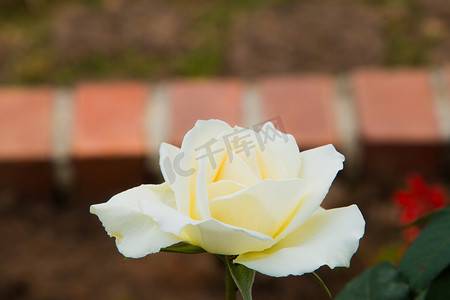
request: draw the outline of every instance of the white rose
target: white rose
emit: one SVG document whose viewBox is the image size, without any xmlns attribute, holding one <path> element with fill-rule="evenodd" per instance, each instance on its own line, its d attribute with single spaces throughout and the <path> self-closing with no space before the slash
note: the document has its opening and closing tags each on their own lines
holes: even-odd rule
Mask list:
<svg viewBox="0 0 450 300">
<path fill-rule="evenodd" d="M 344 158 L 332 145 L 328 145 L 300 152 L 293 136 L 280 132 L 270 123 L 266 123 L 259 132 L 238 127 L 231 128 L 228 124 L 218 120 L 197 121 L 194 128 L 187 133 L 180 148 L 163 143 L 160 148 L 160 166 L 166 182 L 159 185 L 142 185 L 115 195 L 108 202 L 91 206 L 90 212 L 98 216 L 109 235 L 115 237 L 118 249 L 126 257 L 139 258 L 179 242 L 183 242 L 198 246 L 211 253 L 237 256 L 234 262 L 271 276 L 299 275 L 311 272 L 325 264 L 331 268 L 342 266 L 348 267 L 352 256 L 358 248 L 359 240 L 364 234 L 365 221 L 356 205 L 336 209 L 324 210 L 320 205 L 338 171 L 342 169 Z"/>
</svg>

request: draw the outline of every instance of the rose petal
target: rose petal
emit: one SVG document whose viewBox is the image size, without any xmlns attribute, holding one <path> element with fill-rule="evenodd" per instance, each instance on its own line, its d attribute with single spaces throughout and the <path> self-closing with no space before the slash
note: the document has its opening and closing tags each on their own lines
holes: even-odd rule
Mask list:
<svg viewBox="0 0 450 300">
<path fill-rule="evenodd" d="M 178 159 L 181 158 L 180 153 L 181 149 L 175 146 L 166 143 L 162 143 L 159 150 L 160 160 L 160 168 L 165 181 L 170 187 L 173 191 L 180 190 L 181 187 L 183 187 L 185 182 L 189 175 L 184 173 L 189 171 L 187 170 L 181 169 L 178 163 Z M 183 199 L 176 200 L 178 209 L 183 212 L 187 214 L 189 213 L 189 201 L 184 202 L 180 201 Z"/>
<path fill-rule="evenodd" d="M 249 166 L 237 155 L 233 151 L 229 151 L 227 156 L 220 169 L 216 176 L 215 181 L 228 180 L 232 180 L 244 185 L 249 186 L 258 183 L 258 178 Z"/>
<path fill-rule="evenodd" d="M 263 178 L 277 179 L 296 178 L 299 170 L 301 161 L 299 149 L 295 139 L 292 135 L 284 133 L 276 129 L 271 122 L 267 122 L 261 129 L 258 134 L 259 148 L 259 161 Z"/>
<path fill-rule="evenodd" d="M 207 188 L 208 192 L 208 197 L 210 200 L 216 198 L 223 196 L 226 196 L 237 192 L 245 188 L 246 186 L 232 180 L 220 180 L 222 181 L 213 182 L 209 184 L 208 184 Z"/>
<path fill-rule="evenodd" d="M 323 265 L 327 265 L 331 268 L 342 266 L 348 267 L 352 256 L 356 251 L 359 244 L 359 240 L 364 234 L 365 221 L 356 205 L 329 210 L 318 209 L 305 223 L 271 248 L 260 252 L 253 252 L 240 255 L 235 261 L 257 271 L 270 276 L 274 276 L 278 277 L 292 275 L 300 275 L 314 271 Z"/>
<path fill-rule="evenodd" d="M 238 153 L 234 152 L 241 160 L 245 162 L 247 166 L 251 169 L 253 173 L 256 177 L 258 181 L 259 181 L 263 180 L 260 167 L 259 164 L 258 157 L 257 148 L 253 147 L 254 148 L 249 148 L 246 150 L 240 150 Z"/>
<path fill-rule="evenodd" d="M 175 203 L 173 197 L 173 193 L 166 183 L 161 185 L 143 185 L 128 190 L 118 194 L 111 198 L 108 202 L 90 206 L 90 212 L 97 215 L 105 228 L 109 235 L 115 237 L 118 250 L 126 257 L 139 258 L 151 253 L 158 252 L 161 248 L 169 246 L 181 241 L 173 235 L 169 233 L 161 231 L 151 218 L 143 214 L 139 207 L 139 200 L 148 198 L 163 205 L 175 207 Z"/>
<path fill-rule="evenodd" d="M 174 179 L 169 182 L 176 198 L 178 210 L 186 215 L 191 215 L 193 206 L 190 202 L 195 200 L 195 188 L 196 174 L 198 167 L 197 155 L 206 144 L 226 130 L 231 128 L 227 123 L 217 120 L 208 120 L 206 121 L 198 120 L 195 125 L 185 136 L 180 150 L 176 151 L 174 146 L 169 146 L 163 143 L 160 149 L 160 165 L 166 182 L 171 177 L 167 175 L 172 174 Z M 169 165 L 172 168 L 170 173 Z"/>
<path fill-rule="evenodd" d="M 188 241 L 192 244 L 199 246 L 211 253 L 226 255 L 236 255 L 252 251 L 260 251 L 269 248 L 274 244 L 274 240 L 270 237 L 260 233 L 233 226 L 223 223 L 214 219 L 202 220 L 198 224 L 192 223 L 187 225 L 183 230 L 183 234 L 189 237 Z"/>
<path fill-rule="evenodd" d="M 163 142 L 160 146 L 159 152 L 160 156 L 160 165 L 161 171 L 166 183 L 172 188 L 175 181 L 177 174 L 178 176 L 177 170 L 174 170 L 174 163 L 175 159 L 180 152 L 180 148 Z"/>
<path fill-rule="evenodd" d="M 241 169 L 244 169 L 246 176 L 241 176 L 243 181 L 248 181 L 248 177 L 250 177 L 252 182 L 256 182 L 262 180 L 256 151 L 257 145 L 254 131 L 237 126 L 236 126 L 223 132 L 218 136 L 216 137 L 216 141 L 213 145 L 210 157 L 211 157 L 212 163 L 208 164 L 207 177 L 207 182 L 208 184 L 219 180 L 219 174 L 223 171 L 223 167 L 230 169 L 234 167 Z M 230 166 L 237 158 L 236 166 Z M 240 176 L 237 171 L 235 175 Z M 232 180 L 229 177 L 227 180 Z"/>
<path fill-rule="evenodd" d="M 293 218 L 293 213 L 302 202 L 309 190 L 304 180 L 298 179 L 289 179 L 276 181 L 267 179 L 233 194 L 213 199 L 210 202 L 211 216 L 216 219 L 224 223 L 262 233 L 269 236 L 274 237 L 288 224 L 285 223 Z"/>
<path fill-rule="evenodd" d="M 345 157 L 336 150 L 332 144 L 327 145 L 300 152 L 301 162 L 301 166 L 297 177 L 306 179 L 311 182 L 313 182 L 316 187 L 322 188 L 322 194 L 326 195 L 331 184 L 339 170 L 342 170 Z"/>
<path fill-rule="evenodd" d="M 229 225 L 213 219 L 209 219 L 201 221 L 194 220 L 170 207 L 159 202 L 148 199 L 142 199 L 140 202 L 140 207 L 145 214 L 152 218 L 161 230 L 171 233 L 177 236 L 182 240 L 191 244 L 199 246 L 211 253 L 230 255 L 235 255 L 251 251 L 261 251 L 273 245 L 274 240 L 270 237 L 260 233 Z"/>
<path fill-rule="evenodd" d="M 191 200 L 191 205 L 193 202 L 194 206 L 191 210 L 193 213 L 193 218 L 199 220 L 203 219 L 207 219 L 211 217 L 210 211 L 208 194 L 207 185 L 207 160 L 199 160 L 198 163 L 197 180 L 196 178 L 195 192 L 196 196 L 195 200 Z M 202 155 L 206 151 L 201 151 Z"/>
<path fill-rule="evenodd" d="M 336 151 L 332 145 L 327 145 L 302 152 L 300 153 L 301 163 L 299 177 L 305 180 L 311 188 L 311 192 L 306 200 L 295 214 L 295 216 L 286 228 L 277 238 L 279 241 L 306 221 L 315 210 L 319 207 L 326 195 L 338 171 L 342 169 L 343 167 L 344 156 Z"/>
<path fill-rule="evenodd" d="M 192 129 L 188 131 L 183 140 L 181 148 L 182 150 L 195 149 L 207 144 L 210 140 L 215 138 L 225 131 L 232 128 L 225 122 L 220 120 L 214 119 L 208 120 L 198 120 L 195 125 Z"/>
<path fill-rule="evenodd" d="M 240 157 L 253 172 L 259 182 L 262 178 L 258 157 L 259 149 L 259 143 L 257 137 L 258 133 L 251 129 L 235 126 L 230 134 L 231 129 L 227 131 L 228 135 L 224 133 L 224 137 L 228 137 L 229 144 L 234 154 Z"/>
</svg>

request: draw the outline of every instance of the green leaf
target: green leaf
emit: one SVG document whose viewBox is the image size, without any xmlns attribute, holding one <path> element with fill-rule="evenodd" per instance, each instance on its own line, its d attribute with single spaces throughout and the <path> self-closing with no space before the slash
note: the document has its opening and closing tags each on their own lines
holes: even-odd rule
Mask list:
<svg viewBox="0 0 450 300">
<path fill-rule="evenodd" d="M 450 267 L 447 267 L 430 285 L 427 293 L 425 299 L 429 300 L 450 299 Z"/>
<path fill-rule="evenodd" d="M 403 279 L 392 263 L 384 262 L 374 267 L 370 268 L 347 284 L 335 300 L 365 300 L 369 299 L 374 300 L 403 300 L 410 299 L 409 294 L 410 291 L 408 286 Z"/>
<path fill-rule="evenodd" d="M 419 236 L 408 249 L 400 263 L 399 268 L 413 289 L 417 293 L 427 288 L 430 283 L 450 264 L 450 207 L 438 211 L 427 225 Z"/>
<path fill-rule="evenodd" d="M 254 280 L 255 275 L 255 271 L 246 267 L 246 266 L 238 264 L 234 264 L 231 260 L 229 256 L 222 257 L 225 262 L 226 266 L 229 270 L 233 279 L 241 294 L 244 300 L 252 300 L 252 287 Z"/>
<path fill-rule="evenodd" d="M 206 252 L 203 248 L 189 244 L 183 243 L 179 243 L 162 249 L 159 251 L 168 252 L 182 253 L 189 254 L 194 254 Z"/>
<path fill-rule="evenodd" d="M 330 299 L 332 298 L 332 297 L 331 293 L 326 285 L 320 277 L 314 272 L 311 273 L 311 274 L 321 286 L 327 294 Z"/>
</svg>

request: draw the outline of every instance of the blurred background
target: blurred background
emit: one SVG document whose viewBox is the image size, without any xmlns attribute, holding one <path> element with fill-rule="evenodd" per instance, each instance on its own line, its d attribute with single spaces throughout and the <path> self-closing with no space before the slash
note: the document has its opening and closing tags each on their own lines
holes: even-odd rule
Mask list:
<svg viewBox="0 0 450 300">
<path fill-rule="evenodd" d="M 450 8 L 446 0 L 338 0 L 301 1 L 278 0 L 215 1 L 141 1 L 107 0 L 99 1 L 1 0 L 0 21 L 0 81 L 7 83 L 70 83 L 91 78 L 138 78 L 145 79 L 172 76 L 250 76 L 291 72 L 319 71 L 338 72 L 361 66 L 427 66 L 448 62 L 450 55 Z"/>
<path fill-rule="evenodd" d="M 366 233 L 350 269 L 322 267 L 318 272 L 335 296 L 351 278 L 383 259 L 396 261 L 414 237 L 399 234 L 386 238 L 393 229 L 436 208 L 429 202 L 437 197 L 448 204 L 450 153 L 450 2 L 446 0 L 310 0 L 181 1 L 107 0 L 100 1 L 0 0 L 0 236 L 0 299 L 222 299 L 224 294 L 224 274 L 221 262 L 212 255 L 155 254 L 139 260 L 123 259 L 96 217 L 88 213 L 89 205 L 106 201 L 117 192 L 144 183 L 162 183 L 158 162 L 158 146 L 163 141 L 178 144 L 197 119 L 221 118 L 233 125 L 250 126 L 276 117 L 288 133 L 294 134 L 302 150 L 332 142 L 346 157 L 345 169 L 340 172 L 323 205 L 328 208 L 358 203 L 367 221 Z M 326 295 L 311 276 L 272 278 L 258 274 L 254 287 L 254 299 L 327 299 Z M 413 216 L 408 216 L 398 191 L 415 203 Z"/>
</svg>

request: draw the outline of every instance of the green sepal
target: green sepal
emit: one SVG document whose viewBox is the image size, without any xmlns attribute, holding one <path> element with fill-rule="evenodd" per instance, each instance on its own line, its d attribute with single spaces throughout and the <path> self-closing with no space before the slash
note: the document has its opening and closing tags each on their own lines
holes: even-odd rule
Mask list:
<svg viewBox="0 0 450 300">
<path fill-rule="evenodd" d="M 254 280 L 255 275 L 255 271 L 246 267 L 246 266 L 240 264 L 236 264 L 232 262 L 232 258 L 230 256 L 226 256 L 218 255 L 224 262 L 226 267 L 229 271 L 232 277 L 244 300 L 252 300 L 252 287 Z"/>
<path fill-rule="evenodd" d="M 203 248 L 193 245 L 185 243 L 178 243 L 165 248 L 163 248 L 159 251 L 166 252 L 182 253 L 189 254 L 195 254 L 202 253 L 206 252 Z"/>
</svg>

